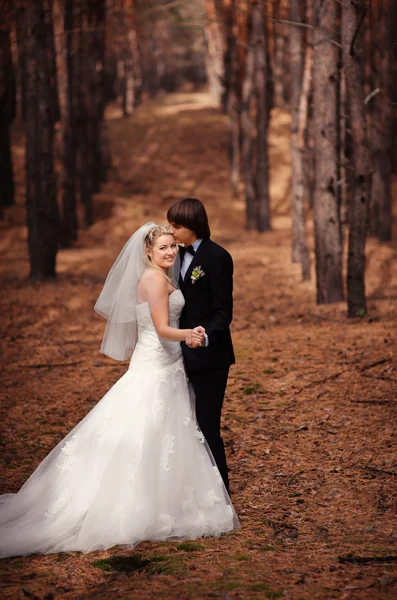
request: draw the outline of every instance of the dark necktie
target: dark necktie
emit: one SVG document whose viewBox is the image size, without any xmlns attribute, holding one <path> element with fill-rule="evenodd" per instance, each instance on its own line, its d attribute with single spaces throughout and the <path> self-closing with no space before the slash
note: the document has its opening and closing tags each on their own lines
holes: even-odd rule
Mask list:
<svg viewBox="0 0 397 600">
<path fill-rule="evenodd" d="M 195 255 L 195 250 L 192 245 L 190 245 L 185 248 L 185 251 L 189 253 L 193 256 Z"/>
</svg>

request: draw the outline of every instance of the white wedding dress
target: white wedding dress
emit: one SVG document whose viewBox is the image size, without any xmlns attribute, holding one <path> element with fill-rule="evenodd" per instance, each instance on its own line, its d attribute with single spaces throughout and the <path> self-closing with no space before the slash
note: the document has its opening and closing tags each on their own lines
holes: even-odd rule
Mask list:
<svg viewBox="0 0 397 600">
<path fill-rule="evenodd" d="M 0 557 L 77 550 L 84 552 L 111 547 L 118 544 L 132 546 L 143 540 L 166 540 L 172 538 L 196 538 L 200 536 L 216 536 L 239 527 L 239 522 L 206 442 L 196 423 L 193 398 L 186 377 L 179 343 L 161 340 L 156 333 L 150 314 L 148 303 L 137 306 L 138 341 L 128 370 L 81 422 L 49 454 L 17 493 L 0 496 Z M 170 326 L 177 327 L 184 300 L 180 289 L 169 296 Z"/>
</svg>

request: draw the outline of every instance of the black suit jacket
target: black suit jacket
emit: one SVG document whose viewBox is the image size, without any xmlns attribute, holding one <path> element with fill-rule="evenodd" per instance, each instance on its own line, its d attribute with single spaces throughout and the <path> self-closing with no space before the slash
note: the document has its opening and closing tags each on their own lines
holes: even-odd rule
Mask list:
<svg viewBox="0 0 397 600">
<path fill-rule="evenodd" d="M 180 279 L 180 287 L 185 299 L 185 305 L 180 318 L 180 329 L 193 328 L 199 325 L 205 327 L 209 342 L 208 347 L 190 348 L 183 342 L 182 350 L 187 372 L 224 367 L 230 366 L 235 360 L 229 326 L 232 320 L 233 304 L 233 263 L 232 258 L 226 250 L 208 238 L 204 238 L 201 243 L 182 282 Z M 203 276 L 193 283 L 191 279 L 192 272 L 195 267 L 199 267 L 204 272 Z"/>
</svg>

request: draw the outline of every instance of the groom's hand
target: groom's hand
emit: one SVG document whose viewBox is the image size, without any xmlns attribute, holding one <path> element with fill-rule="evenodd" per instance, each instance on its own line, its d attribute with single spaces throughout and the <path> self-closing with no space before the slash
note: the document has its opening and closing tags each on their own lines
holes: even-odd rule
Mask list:
<svg viewBox="0 0 397 600">
<path fill-rule="evenodd" d="M 194 335 L 199 342 L 199 346 L 205 346 L 205 328 L 201 326 L 199 326 L 193 329 Z"/>
<path fill-rule="evenodd" d="M 188 347 L 192 348 L 196 348 L 201 346 L 205 346 L 205 329 L 201 326 L 197 326 L 199 327 L 194 328 L 191 334 L 188 335 L 185 341 Z"/>
<path fill-rule="evenodd" d="M 185 342 L 188 347 L 193 349 L 198 347 L 200 346 L 200 342 L 197 339 L 193 338 L 192 334 L 189 334 L 186 338 Z"/>
</svg>

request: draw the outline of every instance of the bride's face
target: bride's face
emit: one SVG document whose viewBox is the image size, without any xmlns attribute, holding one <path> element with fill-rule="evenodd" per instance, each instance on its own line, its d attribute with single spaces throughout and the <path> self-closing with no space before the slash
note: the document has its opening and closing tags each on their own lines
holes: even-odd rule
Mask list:
<svg viewBox="0 0 397 600">
<path fill-rule="evenodd" d="M 176 242 L 171 234 L 165 234 L 154 240 L 153 247 L 147 252 L 153 264 L 165 271 L 173 265 L 178 251 Z"/>
</svg>

